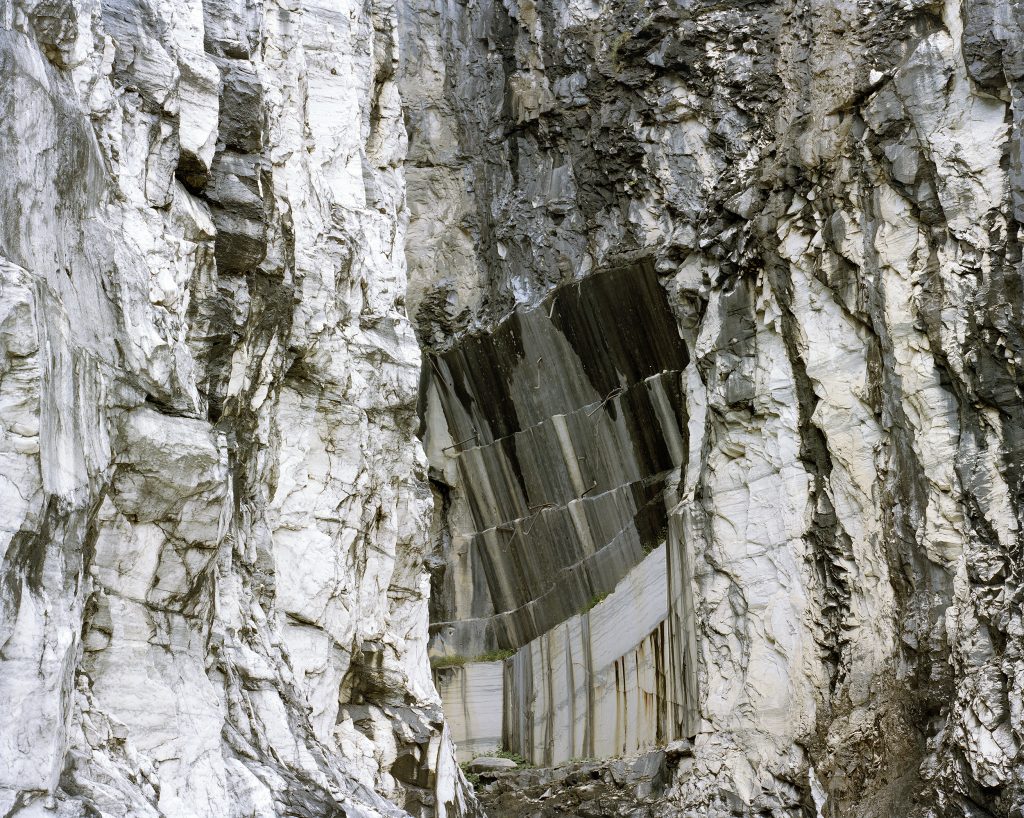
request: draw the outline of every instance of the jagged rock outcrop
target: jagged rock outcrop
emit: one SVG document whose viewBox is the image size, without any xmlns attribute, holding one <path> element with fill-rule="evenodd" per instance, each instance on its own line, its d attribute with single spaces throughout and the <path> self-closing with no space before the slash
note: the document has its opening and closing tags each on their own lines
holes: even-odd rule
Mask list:
<svg viewBox="0 0 1024 818">
<path fill-rule="evenodd" d="M 404 311 L 404 122 L 394 75 L 399 60 L 395 8 L 391 3 L 318 4 L 125 0 L 16 0 L 0 5 L 0 450 L 0 813 L 8 816 L 462 816 L 477 810 L 456 764 L 426 659 L 427 576 L 422 565 L 431 500 L 415 432 L 419 350 Z"/>
<path fill-rule="evenodd" d="M 0 18 L 0 811 L 10 816 L 478 815 L 456 763 L 435 679 L 471 754 L 499 741 L 543 764 L 602 755 L 557 771 L 516 771 L 487 785 L 496 809 L 672 816 L 1019 816 L 1024 810 L 1024 518 L 1022 57 L 1024 14 L 1012 0 L 504 0 L 305 3 L 296 0 L 1 0 Z M 650 776 L 610 757 L 664 745 L 669 761 Z"/>
<path fill-rule="evenodd" d="M 553 290 L 644 259 L 660 274 L 688 354 L 682 382 L 688 450 L 664 548 L 680 548 L 670 576 L 692 609 L 698 705 L 692 755 L 681 760 L 661 803 L 662 815 L 1012 816 L 1024 809 L 1022 603 L 1022 317 L 1020 119 L 1022 20 L 1018 5 L 997 0 L 724 3 L 608 0 L 434 5 L 424 0 L 403 17 L 400 36 L 431 43 L 408 52 L 414 77 L 432 76 L 409 114 L 410 309 L 425 347 L 443 357 L 470 339 L 501 333 L 506 315 L 541 305 Z M 427 441 L 438 492 L 435 585 L 466 583 L 461 543 L 479 527 L 466 509 L 474 490 Z M 587 688 L 586 640 L 558 637 L 546 642 L 551 667 L 571 667 L 577 675 L 541 704 L 543 720 Z M 464 653 L 448 622 L 450 608 L 435 610 L 437 652 Z M 553 730 L 543 742 L 509 746 L 541 762 L 565 731 Z M 507 675 L 536 644 L 505 660 L 503 739 L 511 739 Z M 482 681 L 470 691 L 483 700 L 494 685 L 483 664 L 466 667 Z"/>
</svg>

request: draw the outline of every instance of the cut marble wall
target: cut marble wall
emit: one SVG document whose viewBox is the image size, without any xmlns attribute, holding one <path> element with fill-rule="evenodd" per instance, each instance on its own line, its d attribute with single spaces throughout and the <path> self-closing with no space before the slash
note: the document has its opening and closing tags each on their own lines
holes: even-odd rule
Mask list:
<svg viewBox="0 0 1024 818">
<path fill-rule="evenodd" d="M 610 594 L 586 611 L 559 623 L 503 661 L 475 662 L 434 671 L 461 761 L 501 748 L 514 752 L 536 765 L 554 765 L 581 758 L 595 759 L 628 756 L 692 736 L 696 726 L 694 651 L 691 632 L 675 630 L 680 618 L 670 616 L 669 558 L 670 544 L 662 544 L 627 574 Z"/>
<path fill-rule="evenodd" d="M 512 313 L 487 335 L 470 335 L 432 358 L 424 379 L 425 445 L 432 458 L 435 486 L 444 492 L 442 525 L 451 545 L 442 556 L 443 583 L 434 611 L 449 603 L 447 615 L 433 623 L 432 653 L 465 660 L 523 646 L 506 665 L 505 679 L 494 682 L 494 663 L 474 662 L 436 672 L 445 707 L 461 714 L 452 727 L 461 757 L 500 744 L 536 763 L 559 763 L 578 756 L 605 757 L 638 751 L 692 733 L 692 715 L 685 698 L 693 689 L 667 691 L 666 684 L 695 677 L 688 631 L 670 617 L 666 552 L 668 516 L 688 453 L 681 379 L 688 358 L 653 268 L 642 262 L 612 268 L 554 292 L 534 307 Z M 457 584 L 469 573 L 469 586 Z"/>
<path fill-rule="evenodd" d="M 468 662 L 462 665 L 435 670 L 435 676 L 452 738 L 456 746 L 458 760 L 463 763 L 508 747 L 503 743 L 505 669 L 503 660 L 483 662 Z"/>
<path fill-rule="evenodd" d="M 692 676 L 696 668 L 680 661 L 686 654 L 688 633 L 674 633 L 669 615 L 668 544 L 661 545 L 626 576 L 612 594 L 585 613 L 566 620 L 518 651 L 506 664 L 504 745 L 539 765 L 559 764 L 574 759 L 628 756 L 693 735 L 696 727 L 694 702 L 686 700 L 693 691 L 692 683 L 680 686 L 677 681 Z"/>
<path fill-rule="evenodd" d="M 665 536 L 672 493 L 686 456 L 681 381 L 687 355 L 653 270 L 641 263 L 607 271 L 554 293 L 535 307 L 511 314 L 491 335 L 466 337 L 448 351 L 431 357 L 425 380 L 425 445 L 432 459 L 436 485 L 448 493 L 446 526 L 453 545 L 443 557 L 448 568 L 435 609 L 447 603 L 447 616 L 433 624 L 434 650 L 467 657 L 517 647 L 535 638 L 605 594 Z M 457 570 L 472 577 L 468 587 L 455 582 Z"/>
<path fill-rule="evenodd" d="M 410 308 L 424 347 L 442 355 L 464 338 L 499 332 L 504 319 L 624 258 L 651 258 L 689 352 L 682 394 L 689 452 L 672 521 L 681 548 L 668 577 L 695 638 L 697 730 L 663 803 L 665 815 L 1012 816 L 1024 809 L 1020 571 L 1024 518 L 1021 231 L 1022 26 L 1018 6 L 1003 0 L 721 3 L 600 0 L 442 5 L 410 2 L 399 24 L 429 45 L 415 55 L 438 78 L 409 113 L 412 217 Z M 477 593 L 482 587 L 457 532 L 475 530 L 443 459 L 429 451 L 449 525 L 434 524 L 435 552 L 456 555 L 435 579 Z M 445 622 L 451 603 L 443 598 L 431 616 Z"/>
</svg>

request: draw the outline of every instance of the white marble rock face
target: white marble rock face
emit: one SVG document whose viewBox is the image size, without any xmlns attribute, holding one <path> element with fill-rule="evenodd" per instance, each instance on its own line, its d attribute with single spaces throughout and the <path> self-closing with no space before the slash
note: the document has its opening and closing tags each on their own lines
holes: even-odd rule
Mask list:
<svg viewBox="0 0 1024 818">
<path fill-rule="evenodd" d="M 507 315 L 543 305 L 556 288 L 575 287 L 621 263 L 653 263 L 669 297 L 690 360 L 683 373 L 688 452 L 671 517 L 681 545 L 680 560 L 668 569 L 673 596 L 687 602 L 696 655 L 696 723 L 657 806 L 624 800 L 609 816 L 1014 816 L 1024 810 L 1024 631 L 1021 576 L 1024 445 L 1021 134 L 1024 31 L 1019 6 L 1003 0 L 721 3 L 603 0 L 438 5 L 422 0 L 401 17 L 409 60 L 430 78 L 410 114 L 409 236 L 410 310 L 427 351 L 443 357 L 473 338 L 498 338 Z M 434 651 L 474 655 L 469 633 L 492 612 L 469 610 L 464 601 L 502 584 L 466 545 L 477 523 L 468 512 L 480 487 L 448 451 L 437 398 L 425 402 L 437 499 L 434 529 L 438 571 Z M 593 669 L 573 618 L 538 637 L 535 653 L 537 723 L 552 725 L 544 737 L 523 741 L 521 752 L 579 743 L 567 735 L 579 675 Z M 587 803 L 604 791 L 595 783 L 561 795 Z M 539 786 L 529 814 L 556 815 Z M 488 474 L 497 508 L 515 497 Z M 541 371 L 524 358 L 515 376 L 526 382 Z M 622 657 L 635 648 L 624 636 L 608 653 Z M 504 818 L 509 801 L 485 803 Z"/>
<path fill-rule="evenodd" d="M 20 0 L 0 4 L 0 569 L 0 814 L 191 818 L 298 816 L 464 816 L 477 809 L 459 770 L 426 659 L 428 581 L 422 565 L 431 503 L 414 415 L 421 354 L 402 306 L 406 288 L 403 102 L 392 79 L 401 56 L 394 4 L 174 0 Z"/>
<path fill-rule="evenodd" d="M 670 677 L 687 735 L 645 761 L 610 762 L 593 776 L 533 774 L 532 816 L 581 800 L 603 817 L 1011 818 L 1024 812 L 1024 393 L 1024 292 L 1020 230 L 1024 217 L 1024 19 L 1012 0 L 880 0 L 742 3 L 683 0 L 0 0 L 0 814 L 12 818 L 478 817 L 482 811 L 461 773 L 427 653 L 519 649 L 505 664 L 468 663 L 465 686 L 445 689 L 453 728 L 482 737 L 481 752 L 513 736 L 493 713 L 495 697 L 527 703 L 520 737 L 542 761 L 635 751 L 676 738 L 624 722 L 600 695 L 620 665 L 638 680 L 622 687 L 626 707 Z M 554 289 L 583 291 L 609 269 L 645 269 L 663 289 L 685 356 L 644 376 L 651 418 L 680 420 L 663 474 L 670 546 L 586 575 L 560 560 L 572 591 L 558 621 L 533 616 L 538 588 L 465 557 L 475 533 L 498 555 L 499 526 L 511 520 L 530 532 L 531 508 L 504 515 L 514 481 L 505 449 L 472 452 L 460 468 L 445 447 L 454 439 L 435 391 L 419 396 L 423 353 L 443 357 L 471 337 L 494 340 L 511 314 L 549 307 Z M 644 482 L 623 443 L 638 430 L 620 412 L 634 382 L 591 341 L 572 352 L 615 383 L 560 409 L 544 402 L 574 378 L 522 361 L 515 388 L 543 410 L 528 426 L 555 460 L 590 456 L 573 434 L 586 427 L 611 466 L 601 477 L 610 492 Z M 570 472 L 546 518 L 592 545 L 583 468 Z M 488 626 L 503 595 L 516 602 L 511 645 Z M 473 519 L 472 492 L 486 492 L 501 518 Z M 662 621 L 683 640 L 671 652 L 651 641 Z M 556 539 L 520 544 L 540 565 Z M 645 795 L 632 797 L 624 770 L 639 766 Z M 607 493 L 607 521 L 627 507 Z M 571 716 L 597 691 L 585 724 Z M 534 463 L 523 484 L 547 478 Z"/>
</svg>

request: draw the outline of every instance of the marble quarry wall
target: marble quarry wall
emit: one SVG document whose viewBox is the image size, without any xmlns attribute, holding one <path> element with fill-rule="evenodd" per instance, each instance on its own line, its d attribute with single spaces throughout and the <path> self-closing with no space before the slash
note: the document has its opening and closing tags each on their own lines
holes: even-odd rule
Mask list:
<svg viewBox="0 0 1024 818">
<path fill-rule="evenodd" d="M 446 719 L 456 746 L 458 761 L 465 763 L 482 756 L 486 757 L 506 747 L 503 735 L 505 720 L 504 700 L 505 682 L 505 666 L 502 660 L 487 661 L 470 661 L 436 669 L 435 678 L 442 701 Z"/>
<path fill-rule="evenodd" d="M 693 728 L 683 724 L 688 684 L 668 690 L 667 682 L 695 678 L 687 630 L 671 628 L 666 560 L 669 519 L 687 456 L 681 373 L 689 360 L 664 292 L 650 263 L 639 262 L 600 272 L 556 290 L 533 306 L 515 311 L 490 333 L 464 337 L 449 350 L 431 357 L 424 375 L 425 445 L 437 473 L 447 475 L 445 508 L 449 518 L 473 523 L 469 531 L 446 520 L 450 544 L 435 584 L 434 652 L 442 663 L 469 660 L 464 669 L 446 671 L 438 683 L 447 708 L 467 711 L 451 728 L 462 758 L 493 740 L 538 764 L 625 754 L 688 735 Z M 493 663 L 472 661 L 519 647 L 500 685 L 493 684 Z M 504 713 L 496 732 L 492 713 Z"/>
<path fill-rule="evenodd" d="M 503 745 L 542 765 L 560 764 L 575 759 L 595 759 L 627 756 L 694 736 L 697 727 L 692 632 L 675 630 L 681 619 L 669 615 L 668 548 L 664 543 L 627 575 L 612 594 L 589 611 L 566 620 L 520 650 L 506 663 Z"/>
<path fill-rule="evenodd" d="M 520 771 L 529 797 L 502 787 L 499 812 L 693 818 L 1017 818 L 1024 813 L 1024 206 L 1024 11 L 1008 0 L 0 0 L 0 814 L 12 818 L 480 817 L 482 809 L 456 762 L 500 743 L 546 765 L 593 755 L 557 771 Z"/>
<path fill-rule="evenodd" d="M 551 766 L 574 760 L 623 757 L 692 737 L 696 731 L 696 645 L 688 597 L 673 592 L 668 579 L 673 569 L 670 554 L 679 555 L 679 540 L 671 538 L 654 549 L 616 585 L 616 590 L 580 613 L 573 614 L 505 659 L 466 662 L 437 669 L 435 675 L 459 758 L 464 761 L 502 749 L 518 754 L 536 765 Z"/>
<path fill-rule="evenodd" d="M 471 522 L 471 530 L 453 529 L 450 557 L 434 607 L 449 610 L 432 628 L 455 654 L 472 655 L 521 646 L 614 589 L 616 583 L 666 536 L 667 513 L 686 453 L 680 376 L 687 355 L 654 272 L 646 265 L 611 270 L 556 291 L 536 306 L 512 313 L 492 334 L 467 337 L 449 351 L 431 356 L 424 376 L 427 408 L 425 446 L 457 492 L 449 497 L 449 513 Z"/>
<path fill-rule="evenodd" d="M 504 658 L 503 739 L 541 764 L 662 743 L 674 767 L 652 816 L 1016 816 L 1024 807 L 1022 110 L 1024 36 L 1020 7 L 1004 0 L 665 2 L 664 0 L 479 0 L 469 5 L 411 1 L 399 19 L 409 49 L 404 88 L 417 88 L 418 102 L 409 111 L 408 310 L 429 360 L 421 406 L 434 496 L 431 654 L 469 660 Z M 574 570 L 551 604 L 542 595 L 576 546 L 579 528 L 531 528 L 525 540 L 514 522 L 532 512 L 553 523 L 593 495 L 581 495 L 596 479 L 567 475 L 568 452 L 590 457 L 568 429 L 570 448 L 556 434 L 526 459 L 524 436 L 503 420 L 524 404 L 540 430 L 580 404 L 544 404 L 576 380 L 574 372 L 548 373 L 546 349 L 512 368 L 487 367 L 500 384 L 457 392 L 453 362 L 469 350 L 498 346 L 522 320 L 612 269 L 652 270 L 666 296 L 684 351 L 661 380 L 679 426 L 684 457 L 674 455 L 664 493 L 670 545 L 664 546 L 667 577 L 651 587 L 678 603 L 653 615 L 647 633 L 614 616 L 616 630 L 593 636 L 643 558 L 617 569 L 618 592 Z M 615 724 L 610 693 L 616 665 L 659 713 L 660 688 L 645 686 L 664 672 L 666 690 L 686 660 L 660 664 L 654 625 L 690 636 L 693 698 L 670 699 L 687 713 L 681 734 Z M 595 312 L 597 354 L 622 369 L 583 399 L 601 402 L 633 370 L 614 362 L 617 331 L 633 331 L 613 314 Z M 587 803 L 584 785 L 528 809 Z M 609 431 L 598 447 L 629 463 L 624 439 Z M 540 491 L 554 476 L 581 501 Z M 587 521 L 590 538 L 605 541 L 603 521 Z M 619 511 L 632 512 L 631 499 L 607 496 Z M 532 364 L 545 374 L 531 381 L 522 374 Z"/>
</svg>

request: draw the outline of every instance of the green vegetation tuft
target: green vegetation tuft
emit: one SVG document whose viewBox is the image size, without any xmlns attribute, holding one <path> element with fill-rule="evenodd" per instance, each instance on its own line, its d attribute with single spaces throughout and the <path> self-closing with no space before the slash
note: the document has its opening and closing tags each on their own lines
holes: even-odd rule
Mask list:
<svg viewBox="0 0 1024 818">
<path fill-rule="evenodd" d="M 444 655 L 446 656 L 431 657 L 430 661 L 431 667 L 435 669 L 455 667 L 460 667 L 466 664 L 469 660 L 467 657 L 459 655 Z"/>
<path fill-rule="evenodd" d="M 460 765 L 464 776 L 471 786 L 475 787 L 479 785 L 480 781 L 480 775 L 477 773 L 469 772 L 467 768 L 471 762 L 462 762 Z"/>
<path fill-rule="evenodd" d="M 456 654 L 431 657 L 430 662 L 432 668 L 436 669 L 458 667 L 471 663 L 502 661 L 514 655 L 516 651 L 512 649 L 502 649 L 471 657 Z"/>
<path fill-rule="evenodd" d="M 481 757 L 504 758 L 512 760 L 520 767 L 531 768 L 535 766 L 530 763 L 522 756 L 516 753 L 501 748 L 499 748 L 493 752 L 481 753 Z M 460 763 L 460 767 L 467 781 L 474 787 L 480 786 L 481 781 L 481 774 L 468 771 L 468 767 L 471 761 Z"/>
<path fill-rule="evenodd" d="M 502 661 L 511 657 L 517 652 L 513 649 L 500 649 L 478 656 L 473 660 L 477 662 L 485 662 Z"/>
<path fill-rule="evenodd" d="M 602 593 L 593 595 L 580 613 L 584 613 L 588 612 L 609 596 L 609 593 Z"/>
</svg>

